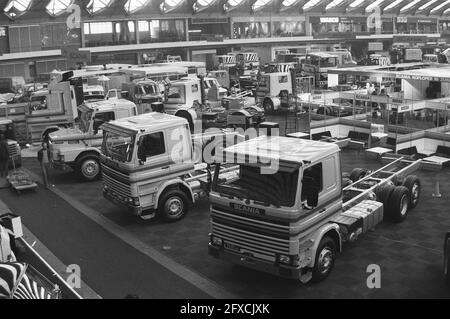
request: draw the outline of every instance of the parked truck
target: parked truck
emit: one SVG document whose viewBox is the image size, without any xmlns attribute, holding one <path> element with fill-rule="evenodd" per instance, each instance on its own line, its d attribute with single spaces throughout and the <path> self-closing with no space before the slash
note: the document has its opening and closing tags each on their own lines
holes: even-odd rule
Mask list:
<svg viewBox="0 0 450 319">
<path fill-rule="evenodd" d="M 103 125 L 103 140 L 101 161 L 103 177 L 103 194 L 105 198 L 132 214 L 146 220 L 159 216 L 164 220 L 170 222 L 178 221 L 184 217 L 197 198 L 208 193 L 212 174 L 207 165 L 201 164 L 205 158 L 206 150 L 209 144 L 209 151 L 213 156 L 227 140 L 233 143 L 237 134 L 220 131 L 210 134 L 200 134 L 192 135 L 187 120 L 182 118 L 162 113 L 156 112 L 110 122 Z M 234 171 L 229 168 L 221 171 L 221 177 L 226 179 L 228 170 Z M 206 157 L 206 163 L 212 164 Z"/>
<path fill-rule="evenodd" d="M 26 109 L 25 118 L 29 138 L 31 142 L 36 142 L 47 141 L 49 134 L 63 128 L 69 128 L 74 126 L 75 120 L 78 116 L 78 106 L 84 102 L 83 84 L 81 78 L 73 78 L 73 71 L 67 72 L 60 72 L 52 74 L 52 78 L 48 86 L 48 94 L 40 97 L 40 99 L 45 100 L 45 107 L 36 109 L 31 107 Z"/>
<path fill-rule="evenodd" d="M 342 251 L 344 242 L 353 242 L 362 234 L 372 229 L 383 220 L 389 220 L 395 223 L 403 222 L 409 211 L 419 203 L 421 182 L 415 175 L 410 175 L 421 166 L 421 159 L 415 162 L 407 161 L 402 158 L 396 159 L 380 169 L 372 172 L 356 168 L 347 178 L 342 178 L 340 148 L 334 144 L 281 137 L 270 137 L 262 136 L 227 148 L 224 152 L 225 163 L 229 165 L 239 164 L 240 169 L 234 180 L 222 181 L 218 174 L 214 175 L 210 196 L 211 208 L 211 231 L 209 245 L 209 255 L 254 269 L 305 282 L 324 280 L 332 271 L 337 254 Z"/>
<path fill-rule="evenodd" d="M 101 125 L 107 122 L 118 119 L 137 115 L 137 108 L 134 103 L 123 99 L 118 99 L 114 100 L 106 100 L 82 104 L 79 108 L 80 116 L 80 120 L 79 127 L 65 129 L 61 129 L 55 132 L 49 134 L 49 157 L 53 167 L 61 169 L 69 167 L 83 180 L 88 181 L 92 181 L 97 179 L 101 176 L 100 153 L 103 137 L 101 129 Z"/>
<path fill-rule="evenodd" d="M 288 105 L 288 97 L 293 94 L 293 78 L 291 72 L 275 72 L 262 74 L 261 73 L 256 90 L 256 97 L 257 101 L 262 103 L 263 109 L 267 112 L 271 112 L 280 109 L 284 105 Z"/>
<path fill-rule="evenodd" d="M 250 105 L 243 103 L 234 103 L 231 108 L 225 95 L 224 89 L 217 86 L 218 82 L 214 79 L 200 77 L 200 78 L 187 77 L 180 80 L 171 82 L 164 101 L 164 111 L 168 114 L 178 116 L 187 120 L 192 131 L 197 120 L 201 120 L 204 129 L 212 126 L 221 127 L 227 127 L 227 120 L 229 115 L 241 116 L 244 117 L 241 122 L 248 121 L 256 115 L 256 118 L 264 118 L 264 113 L 260 108 L 255 105 Z M 246 95 L 242 93 L 233 99 L 244 100 Z M 236 105 L 242 105 L 242 109 L 236 109 Z M 252 124 L 256 125 L 260 123 L 256 121 Z M 231 120 L 235 121 L 235 117 Z"/>
</svg>

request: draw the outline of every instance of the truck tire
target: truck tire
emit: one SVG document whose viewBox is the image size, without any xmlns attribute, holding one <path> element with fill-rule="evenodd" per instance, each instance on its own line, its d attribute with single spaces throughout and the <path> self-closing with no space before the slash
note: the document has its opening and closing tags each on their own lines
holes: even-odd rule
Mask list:
<svg viewBox="0 0 450 319">
<path fill-rule="evenodd" d="M 390 197 L 392 193 L 395 188 L 395 186 L 390 184 L 384 184 L 376 188 L 376 200 L 379 202 L 383 203 L 383 204 L 386 210 L 386 208 Z"/>
<path fill-rule="evenodd" d="M 169 222 L 176 222 L 184 218 L 188 212 L 190 204 L 188 199 L 185 193 L 177 189 L 166 191 L 163 195 L 159 201 L 158 209 L 160 216 L 164 221 Z"/>
<path fill-rule="evenodd" d="M 267 98 L 263 101 L 263 107 L 265 112 L 268 113 L 273 112 L 274 110 L 274 104 L 272 100 Z"/>
<path fill-rule="evenodd" d="M 364 169 L 360 168 L 354 168 L 351 173 L 350 175 L 350 179 L 354 182 L 356 182 L 365 176 L 366 172 Z"/>
<path fill-rule="evenodd" d="M 444 247 L 444 275 L 445 281 L 448 286 L 450 286 L 450 238 L 447 238 Z"/>
<path fill-rule="evenodd" d="M 420 179 L 415 175 L 410 175 L 406 177 L 406 178 L 403 182 L 403 186 L 404 186 L 408 189 L 410 196 L 409 208 L 412 209 L 416 207 L 418 203 L 420 198 L 421 186 Z"/>
<path fill-rule="evenodd" d="M 344 177 L 342 181 L 342 188 L 345 188 L 353 184 L 353 181 L 349 178 Z"/>
<path fill-rule="evenodd" d="M 98 156 L 93 154 L 87 154 L 80 157 L 77 161 L 75 167 L 75 172 L 82 180 L 87 181 L 94 181 L 100 178 L 101 174 L 101 168 L 100 161 Z"/>
<path fill-rule="evenodd" d="M 334 266 L 335 261 L 337 252 L 336 245 L 335 241 L 331 238 L 326 235 L 321 241 L 316 252 L 315 263 L 312 274 L 312 282 L 316 283 L 324 280 L 328 277 L 332 270 Z"/>
<path fill-rule="evenodd" d="M 408 189 L 404 185 L 395 187 L 390 196 L 387 206 L 387 210 L 388 216 L 391 221 L 395 223 L 399 223 L 403 222 L 406 218 L 408 213 L 409 208 L 409 204 L 410 198 Z"/>
</svg>

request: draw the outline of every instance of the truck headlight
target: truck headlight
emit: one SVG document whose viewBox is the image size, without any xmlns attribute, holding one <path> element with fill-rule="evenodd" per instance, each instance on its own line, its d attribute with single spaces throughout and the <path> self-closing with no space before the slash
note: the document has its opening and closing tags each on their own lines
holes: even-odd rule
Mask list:
<svg viewBox="0 0 450 319">
<path fill-rule="evenodd" d="M 220 238 L 213 236 L 211 238 L 211 243 L 215 246 L 222 246 L 223 244 L 223 240 Z"/>
<path fill-rule="evenodd" d="M 138 197 L 128 197 L 127 200 L 128 204 L 135 206 L 140 206 L 140 201 Z"/>
<path fill-rule="evenodd" d="M 282 264 L 291 265 L 291 266 L 297 264 L 298 262 L 298 256 L 289 255 L 279 254 L 277 257 L 277 259 L 278 263 Z"/>
</svg>

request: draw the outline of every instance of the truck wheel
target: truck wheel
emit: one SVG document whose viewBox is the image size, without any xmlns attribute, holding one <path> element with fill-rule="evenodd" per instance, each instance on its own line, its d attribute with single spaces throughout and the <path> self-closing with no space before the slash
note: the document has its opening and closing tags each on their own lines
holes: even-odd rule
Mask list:
<svg viewBox="0 0 450 319">
<path fill-rule="evenodd" d="M 364 169 L 360 168 L 354 168 L 351 173 L 350 175 L 350 179 L 354 182 L 356 182 L 365 176 L 366 172 Z"/>
<path fill-rule="evenodd" d="M 342 174 L 342 178 L 350 178 L 350 173 L 346 172 L 343 172 Z"/>
<path fill-rule="evenodd" d="M 403 186 L 398 186 L 394 188 L 391 194 L 388 202 L 387 209 L 388 215 L 390 220 L 395 223 L 400 223 L 406 219 L 408 213 L 410 198 L 408 189 Z"/>
<path fill-rule="evenodd" d="M 445 248 L 444 253 L 444 272 L 445 280 L 446 284 L 450 286 L 450 238 L 446 238 L 446 243 L 444 247 Z"/>
<path fill-rule="evenodd" d="M 379 202 L 383 203 L 383 204 L 386 208 L 389 201 L 389 199 L 392 193 L 395 188 L 395 186 L 390 184 L 384 184 L 376 188 L 376 200 Z"/>
<path fill-rule="evenodd" d="M 169 222 L 175 222 L 180 220 L 184 218 L 188 212 L 189 208 L 189 201 L 185 193 L 179 190 L 170 190 L 164 194 L 160 200 L 158 209 L 161 217 L 164 221 Z"/>
<path fill-rule="evenodd" d="M 353 181 L 349 178 L 344 177 L 342 181 L 342 187 L 345 188 L 353 184 Z"/>
<path fill-rule="evenodd" d="M 407 176 L 403 183 L 403 187 L 404 186 L 408 189 L 410 196 L 409 208 L 412 209 L 416 207 L 419 201 L 421 189 L 421 184 L 419 178 L 415 175 L 410 175 L 408 176 Z"/>
<path fill-rule="evenodd" d="M 79 177 L 86 181 L 92 181 L 96 180 L 100 177 L 101 169 L 100 163 L 98 157 L 94 155 L 89 154 L 83 156 L 79 159 L 78 160 L 76 165 L 75 170 Z"/>
<path fill-rule="evenodd" d="M 273 101 L 269 99 L 265 99 L 263 103 L 263 107 L 265 112 L 267 113 L 275 111 L 274 110 L 274 106 Z"/>
<path fill-rule="evenodd" d="M 321 241 L 317 250 L 315 260 L 315 264 L 312 275 L 312 281 L 317 283 L 326 279 L 329 275 L 333 269 L 336 257 L 336 245 L 335 241 L 331 238 L 326 235 Z"/>
</svg>

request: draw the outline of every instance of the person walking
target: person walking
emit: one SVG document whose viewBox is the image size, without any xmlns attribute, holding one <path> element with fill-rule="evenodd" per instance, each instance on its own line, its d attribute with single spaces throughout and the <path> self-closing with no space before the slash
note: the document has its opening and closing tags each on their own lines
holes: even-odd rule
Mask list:
<svg viewBox="0 0 450 319">
<path fill-rule="evenodd" d="M 41 169 L 44 185 L 47 189 L 48 187 L 48 165 L 49 161 L 48 158 L 47 145 L 44 141 L 42 144 L 42 148 L 38 151 L 38 160 L 40 163 Z"/>
<path fill-rule="evenodd" d="M 8 144 L 6 139 L 3 133 L 0 133 L 0 177 L 4 177 L 6 178 L 8 174 L 8 169 L 9 155 Z"/>
</svg>

